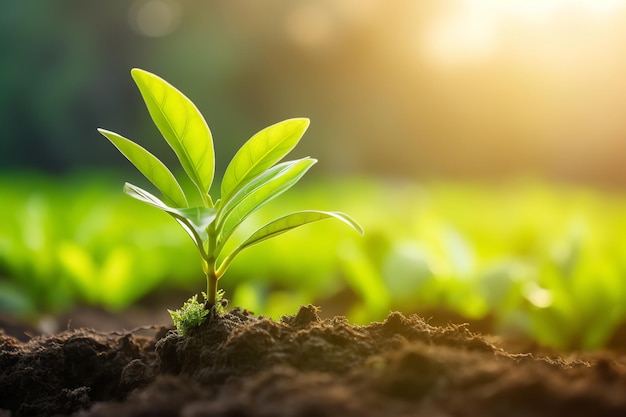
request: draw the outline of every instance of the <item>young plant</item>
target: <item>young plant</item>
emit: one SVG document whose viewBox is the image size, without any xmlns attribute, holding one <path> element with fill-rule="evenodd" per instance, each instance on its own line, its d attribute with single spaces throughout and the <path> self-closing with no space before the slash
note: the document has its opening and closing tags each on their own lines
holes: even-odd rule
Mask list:
<svg viewBox="0 0 626 417">
<path fill-rule="evenodd" d="M 214 202 L 209 193 L 214 177 L 214 152 L 212 135 L 205 120 L 194 104 L 178 90 L 158 76 L 140 69 L 132 69 L 131 74 L 139 89 L 153 121 L 177 157 L 200 197 L 200 206 L 190 206 L 191 196 L 184 192 L 172 172 L 155 156 L 139 145 L 114 132 L 98 129 L 161 193 L 162 197 L 158 198 L 149 192 L 129 183 L 125 184 L 124 191 L 138 200 L 161 209 L 173 217 L 191 237 L 201 256 L 203 270 L 207 278 L 206 309 L 214 308 L 218 302 L 218 282 L 236 256 L 243 250 L 263 241 L 308 223 L 330 218 L 340 220 L 362 235 L 363 231 L 360 225 L 346 214 L 314 210 L 298 211 L 273 220 L 259 229 L 229 252 L 224 250 L 226 244 L 243 221 L 265 204 L 293 186 L 317 161 L 309 157 L 280 163 L 279 161 L 296 146 L 309 125 L 309 120 L 304 118 L 289 119 L 266 128 L 257 133 L 242 146 L 227 166 L 221 184 L 221 197 Z"/>
</svg>

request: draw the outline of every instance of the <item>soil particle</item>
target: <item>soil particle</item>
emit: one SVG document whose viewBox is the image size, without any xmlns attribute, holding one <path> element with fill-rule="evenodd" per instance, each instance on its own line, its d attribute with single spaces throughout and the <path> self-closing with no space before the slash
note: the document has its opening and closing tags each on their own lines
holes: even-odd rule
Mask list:
<svg viewBox="0 0 626 417">
<path fill-rule="evenodd" d="M 308 306 L 276 322 L 237 308 L 220 318 L 211 320 L 184 336 L 162 330 L 152 338 L 142 338 L 128 334 L 100 334 L 84 330 L 64 333 L 23 343 L 0 334 L 0 410 L 0 415 L 23 416 L 73 415 L 78 417 L 141 416 L 186 417 L 223 416 L 473 416 L 626 416 L 626 362 L 623 357 L 609 352 L 590 355 L 587 361 L 538 356 L 531 353 L 508 353 L 462 325 L 431 326 L 419 317 L 392 313 L 384 322 L 355 327 L 340 317 L 321 320 L 316 307 Z"/>
</svg>

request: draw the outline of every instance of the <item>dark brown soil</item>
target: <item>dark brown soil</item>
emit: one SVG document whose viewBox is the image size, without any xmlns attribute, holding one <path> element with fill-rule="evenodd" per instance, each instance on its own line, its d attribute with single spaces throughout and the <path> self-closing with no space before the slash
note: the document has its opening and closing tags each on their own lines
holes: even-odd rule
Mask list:
<svg viewBox="0 0 626 417">
<path fill-rule="evenodd" d="M 308 306 L 278 322 L 256 317 L 239 309 L 206 324 L 184 337 L 163 328 L 153 330 L 150 336 L 142 336 L 137 333 L 101 333 L 88 330 L 75 330 L 22 342 L 0 332 L 0 416 L 179 416 L 190 417 L 213 416 L 526 416 L 626 416 L 626 359 L 616 354 L 595 354 L 586 361 L 508 353 L 462 326 L 433 327 L 417 316 L 406 317 L 392 312 L 384 322 L 361 326 L 352 326 L 343 318 L 320 320 L 315 307 Z"/>
</svg>

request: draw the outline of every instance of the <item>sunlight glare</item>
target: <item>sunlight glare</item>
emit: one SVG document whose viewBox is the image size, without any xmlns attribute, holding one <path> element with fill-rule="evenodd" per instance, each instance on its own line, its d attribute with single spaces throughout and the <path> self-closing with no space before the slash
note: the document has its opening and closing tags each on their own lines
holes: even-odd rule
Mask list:
<svg viewBox="0 0 626 417">
<path fill-rule="evenodd" d="M 333 23 L 328 11 L 322 5 L 312 3 L 302 5 L 294 8 L 287 17 L 285 25 L 285 29 L 290 40 L 299 46 L 308 47 L 315 47 L 320 46 L 329 41 L 333 33 Z"/>
<path fill-rule="evenodd" d="M 173 33 L 179 26 L 181 19 L 181 8 L 179 3 L 173 0 L 136 0 L 132 5 L 129 11 L 129 22 L 132 29 L 136 32 L 147 37 L 162 37 Z"/>
<path fill-rule="evenodd" d="M 497 37 L 495 21 L 492 12 L 474 7 L 460 7 L 460 8 L 439 19 L 435 20 L 427 31 L 424 41 L 427 54 L 436 61 L 451 64 L 488 58 L 493 52 L 497 44 Z"/>
<path fill-rule="evenodd" d="M 601 20 L 608 19 L 626 8 L 626 1 L 622 0 L 456 0 L 440 10 L 439 16 L 419 35 L 422 40 L 422 50 L 430 60 L 440 64 L 459 64 L 488 60 L 499 50 L 511 27 L 521 30 L 536 30 L 539 25 L 543 31 L 566 19 L 574 18 L 596 24 Z"/>
</svg>

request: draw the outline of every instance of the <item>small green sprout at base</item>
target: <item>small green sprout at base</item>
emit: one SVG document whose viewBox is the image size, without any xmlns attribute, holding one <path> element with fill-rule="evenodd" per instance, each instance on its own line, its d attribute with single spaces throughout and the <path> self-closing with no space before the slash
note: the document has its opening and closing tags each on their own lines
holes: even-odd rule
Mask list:
<svg viewBox="0 0 626 417">
<path fill-rule="evenodd" d="M 218 290 L 216 300 L 217 302 L 212 310 L 208 310 L 206 307 L 207 293 L 201 292 L 204 299 L 202 303 L 197 300 L 197 293 L 187 300 L 180 309 L 174 311 L 167 309 L 177 330 L 178 334 L 185 335 L 192 329 L 199 327 L 204 321 L 208 315 L 212 312 L 217 315 L 221 315 L 223 311 L 223 303 L 222 303 L 224 292 L 223 290 Z"/>
<path fill-rule="evenodd" d="M 289 119 L 265 128 L 254 135 L 240 148 L 227 167 L 220 186 L 221 197 L 214 202 L 209 193 L 214 180 L 215 158 L 211 132 L 203 116 L 192 102 L 178 90 L 161 78 L 149 72 L 134 68 L 131 74 L 138 87 L 153 121 L 168 144 L 175 153 L 185 173 L 194 185 L 200 200 L 200 205 L 190 206 L 191 195 L 184 192 L 172 172 L 158 158 L 136 143 L 114 132 L 98 129 L 161 193 L 161 199 L 129 182 L 125 184 L 124 191 L 135 199 L 163 210 L 173 217 L 191 237 L 201 256 L 202 266 L 207 279 L 205 310 L 212 310 L 217 313 L 221 307 L 217 284 L 235 257 L 244 249 L 303 225 L 329 218 L 334 218 L 346 224 L 362 235 L 364 231 L 357 222 L 344 213 L 312 210 L 297 211 L 276 219 L 263 226 L 229 252 L 225 250 L 226 244 L 243 221 L 261 207 L 293 186 L 318 161 L 308 157 L 292 161 L 280 162 L 297 144 L 309 126 L 309 120 L 304 118 Z M 181 310 L 173 312 L 172 316 L 179 329 L 188 329 L 186 324 L 204 320 L 208 316 L 197 311 L 197 297 L 192 297 Z"/>
</svg>

